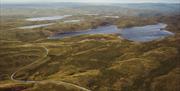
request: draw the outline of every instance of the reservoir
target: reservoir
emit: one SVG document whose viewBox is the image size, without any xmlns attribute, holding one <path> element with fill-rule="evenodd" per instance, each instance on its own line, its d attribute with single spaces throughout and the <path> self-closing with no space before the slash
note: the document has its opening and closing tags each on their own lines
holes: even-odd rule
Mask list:
<svg viewBox="0 0 180 91">
<path fill-rule="evenodd" d="M 66 20 L 62 22 L 66 23 L 76 23 L 82 21 L 80 20 Z"/>
<path fill-rule="evenodd" d="M 48 37 L 48 39 L 63 39 L 61 38 L 76 36 L 86 34 L 120 34 L 118 35 L 125 39 L 132 41 L 142 42 L 146 42 L 155 40 L 164 38 L 169 36 L 174 35 L 173 33 L 166 30 L 167 24 L 159 23 L 158 24 L 152 25 L 140 26 L 136 27 L 126 28 L 118 29 L 118 27 L 114 25 L 106 26 L 101 26 L 95 29 L 90 29 L 82 31 L 72 32 L 67 32 L 54 34 L 53 36 Z"/>
<path fill-rule="evenodd" d="M 68 17 L 73 16 L 71 15 L 64 15 L 62 16 L 55 16 L 43 17 L 31 18 L 25 19 L 28 21 L 47 21 L 58 20 Z"/>
<path fill-rule="evenodd" d="M 122 29 L 122 31 L 120 33 L 123 38 L 133 41 L 137 41 L 142 42 L 150 41 L 164 38 L 175 34 L 171 33 L 173 32 L 170 32 L 165 29 L 167 26 L 166 24 L 160 23 L 159 24 L 153 25 L 148 25 L 139 27 L 135 27 Z"/>
<path fill-rule="evenodd" d="M 50 24 L 45 24 L 33 25 L 28 26 L 18 27 L 18 29 L 31 29 L 43 27 L 53 25 L 55 23 L 48 23 Z"/>
</svg>

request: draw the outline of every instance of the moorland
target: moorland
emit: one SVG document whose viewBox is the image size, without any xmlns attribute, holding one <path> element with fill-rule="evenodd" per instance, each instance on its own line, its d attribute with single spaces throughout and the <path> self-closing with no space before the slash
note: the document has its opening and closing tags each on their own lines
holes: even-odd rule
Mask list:
<svg viewBox="0 0 180 91">
<path fill-rule="evenodd" d="M 179 91 L 180 89 L 179 83 L 180 83 L 180 22 L 179 4 L 172 4 L 168 5 L 160 4 L 144 4 L 104 5 L 100 6 L 96 5 L 70 4 L 65 3 L 58 5 L 54 5 L 50 8 L 49 4 L 40 6 L 35 4 L 25 5 L 4 5 L 1 10 L 2 13 L 0 19 L 1 20 L 0 27 L 0 91 Z M 58 33 L 82 31 L 89 29 L 94 29 L 100 26 L 104 26 L 115 25 L 119 28 L 129 28 L 133 27 L 157 24 L 158 23 L 162 23 L 167 24 L 166 30 L 175 34 L 174 35 L 152 41 L 144 42 L 133 41 L 125 39 L 120 34 L 88 34 L 69 37 L 61 39 L 48 39 L 48 37 Z M 27 21 L 26 18 L 49 16 L 54 15 L 71 15 L 73 16 L 58 20 L 50 21 Z M 50 26 L 28 29 L 19 29 L 18 27 L 41 24 L 46 24 L 49 23 L 56 23 Z M 79 22 L 65 23 L 64 20 L 82 20 Z M 118 18 L 108 17 L 102 17 L 105 16 L 119 16 Z M 29 13 L 33 11 L 35 13 Z"/>
</svg>

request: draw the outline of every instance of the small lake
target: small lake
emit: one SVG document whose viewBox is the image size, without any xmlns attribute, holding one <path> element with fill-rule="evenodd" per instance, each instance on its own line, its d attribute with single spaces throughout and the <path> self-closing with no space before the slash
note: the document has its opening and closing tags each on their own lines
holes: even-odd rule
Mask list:
<svg viewBox="0 0 180 91">
<path fill-rule="evenodd" d="M 28 26 L 18 27 L 18 29 L 31 29 L 43 27 L 53 25 L 55 23 L 51 23 L 47 24 L 43 24 L 35 25 Z"/>
<path fill-rule="evenodd" d="M 74 32 L 70 32 L 58 33 L 54 35 L 49 37 L 48 39 L 63 39 L 61 38 L 76 36 L 86 34 L 120 34 L 118 35 L 125 39 L 133 41 L 141 42 L 145 42 L 159 39 L 169 36 L 174 35 L 173 33 L 165 30 L 165 29 L 167 26 L 166 24 L 160 23 L 155 25 L 150 25 L 138 27 L 126 28 L 122 29 L 118 29 L 118 27 L 114 25 L 106 26 L 102 26 L 95 29 L 90 29 L 83 31 Z"/>
<path fill-rule="evenodd" d="M 73 16 L 71 15 L 65 15 L 61 16 L 53 16 L 47 17 L 43 17 L 29 18 L 25 20 L 29 21 L 47 21 L 58 20 L 68 17 Z"/>
<path fill-rule="evenodd" d="M 76 23 L 82 21 L 80 20 L 66 20 L 62 22 L 66 23 Z"/>
<path fill-rule="evenodd" d="M 94 14 L 88 13 L 90 14 L 85 14 L 83 15 L 92 16 L 98 16 L 100 14 Z"/>
<path fill-rule="evenodd" d="M 109 18 L 121 18 L 118 16 L 104 16 L 102 17 Z"/>
</svg>

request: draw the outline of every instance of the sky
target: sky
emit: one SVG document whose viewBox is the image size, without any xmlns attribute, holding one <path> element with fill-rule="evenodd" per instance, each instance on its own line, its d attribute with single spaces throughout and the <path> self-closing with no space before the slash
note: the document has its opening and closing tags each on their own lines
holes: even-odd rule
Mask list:
<svg viewBox="0 0 180 91">
<path fill-rule="evenodd" d="M 180 0 L 0 0 L 2 4 L 3 3 L 33 3 L 48 2 L 77 2 L 92 3 L 180 3 Z"/>
</svg>

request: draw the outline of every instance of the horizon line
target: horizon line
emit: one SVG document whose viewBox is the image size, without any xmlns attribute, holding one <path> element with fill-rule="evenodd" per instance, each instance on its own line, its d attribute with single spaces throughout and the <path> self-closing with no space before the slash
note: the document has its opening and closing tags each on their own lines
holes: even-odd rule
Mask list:
<svg viewBox="0 0 180 91">
<path fill-rule="evenodd" d="M 119 2 L 1 2 L 1 4 L 40 4 L 53 3 L 78 3 L 91 4 L 180 4 L 180 2 L 138 2 L 136 3 L 137 2 L 133 3 L 128 2 L 130 3 L 126 2 L 125 3 Z"/>
</svg>

